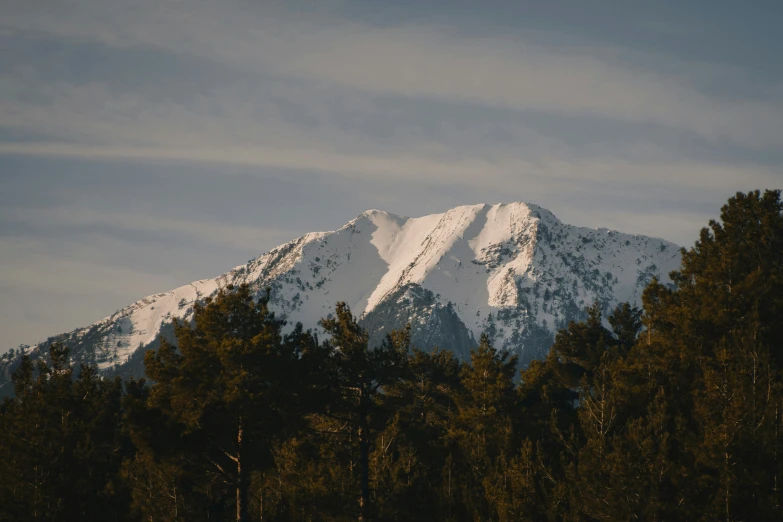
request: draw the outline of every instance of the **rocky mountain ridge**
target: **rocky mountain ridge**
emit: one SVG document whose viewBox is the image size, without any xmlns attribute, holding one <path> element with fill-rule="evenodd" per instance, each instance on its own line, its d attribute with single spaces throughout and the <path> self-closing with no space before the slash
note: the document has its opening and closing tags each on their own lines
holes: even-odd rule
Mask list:
<svg viewBox="0 0 783 522">
<path fill-rule="evenodd" d="M 247 283 L 259 294 L 271 287 L 271 308 L 291 324 L 298 321 L 316 330 L 319 319 L 328 315 L 337 301 L 346 301 L 377 342 L 386 332 L 411 322 L 414 345 L 429 349 L 438 344 L 465 359 L 483 331 L 489 334 L 495 346 L 518 354 L 523 364 L 545 355 L 558 328 L 583 317 L 587 307 L 597 300 L 607 309 L 623 302 L 639 303 L 643 289 L 653 276 L 668 282 L 668 273 L 679 267 L 679 247 L 664 240 L 603 229 L 582 228 L 564 224 L 546 209 L 527 203 L 461 206 L 442 213 L 412 219 L 377 210 L 366 211 L 336 231 L 310 233 L 278 247 L 215 278 L 197 281 L 174 290 L 149 296 L 88 327 L 79 328 L 23 350 L 35 358 L 45 354 L 49 344 L 58 339 L 70 346 L 74 361 L 94 364 L 107 374 L 142 375 L 143 352 L 156 346 L 160 335 L 171 335 L 172 320 L 191 318 L 193 302 L 216 293 L 223 286 Z M 5 354 L 0 361 L 0 392 L 8 392 L 10 374 L 20 359 L 21 348 Z"/>
</svg>

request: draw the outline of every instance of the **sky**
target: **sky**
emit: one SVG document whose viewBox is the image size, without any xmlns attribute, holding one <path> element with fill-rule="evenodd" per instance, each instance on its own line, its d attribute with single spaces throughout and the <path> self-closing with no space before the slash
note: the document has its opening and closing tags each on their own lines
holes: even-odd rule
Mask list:
<svg viewBox="0 0 783 522">
<path fill-rule="evenodd" d="M 402 215 L 422 216 L 465 204 L 525 201 L 542 205 L 567 223 L 657 236 L 687 247 L 736 191 L 783 187 L 783 6 L 780 2 L 560 0 L 556 2 L 436 0 L 285 0 L 0 0 L 0 351 L 88 325 L 145 296 L 218 275 L 308 231 L 335 230 L 366 209 L 378 208 Z"/>
</svg>

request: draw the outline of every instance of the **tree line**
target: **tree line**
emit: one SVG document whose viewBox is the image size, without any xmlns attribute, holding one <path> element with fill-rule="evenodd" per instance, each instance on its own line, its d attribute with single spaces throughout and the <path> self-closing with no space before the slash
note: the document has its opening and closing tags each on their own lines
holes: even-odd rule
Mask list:
<svg viewBox="0 0 783 522">
<path fill-rule="evenodd" d="M 493 348 L 486 335 L 463 364 L 448 349 L 411 347 L 409 329 L 391 332 L 379 347 L 368 347 L 368 336 L 344 303 L 320 323 L 329 340 L 322 340 L 299 324 L 290 333 L 268 308 L 268 296 L 257 301 L 249 287 L 229 288 L 195 306 L 193 324 L 175 323 L 176 345 L 165 341 L 145 357 L 147 380 L 106 380 L 89 366 L 71 367 L 66 347 L 54 343 L 47 361 L 24 360 L 13 376 L 15 395 L 0 405 L 0 520 L 269 521 L 415 520 L 570 521 L 782 520 L 783 514 L 783 207 L 779 191 L 755 192 L 733 196 L 683 257 L 670 286 L 654 280 L 644 291 L 642 310 L 626 304 L 605 311 L 599 302 L 589 309 L 588 318 L 558 332 L 548 357 L 519 371 L 517 358 Z"/>
</svg>

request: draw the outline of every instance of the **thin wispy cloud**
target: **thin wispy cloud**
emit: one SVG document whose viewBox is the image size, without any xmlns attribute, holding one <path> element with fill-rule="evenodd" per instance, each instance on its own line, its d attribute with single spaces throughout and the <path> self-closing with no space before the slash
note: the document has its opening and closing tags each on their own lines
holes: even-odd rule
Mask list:
<svg viewBox="0 0 783 522">
<path fill-rule="evenodd" d="M 130 2 L 124 9 L 76 3 L 66 10 L 25 9 L 4 22 L 11 34 L 46 34 L 104 46 L 157 49 L 163 52 L 190 56 L 236 70 L 237 83 L 223 82 L 218 88 L 170 93 L 162 97 L 145 96 L 146 90 L 113 89 L 104 82 L 52 81 L 39 73 L 8 79 L 0 107 L 3 123 L 41 138 L 0 144 L 0 151 L 17 154 L 81 156 L 87 158 L 162 159 L 325 171 L 347 177 L 372 176 L 473 185 L 479 180 L 501 184 L 544 176 L 553 190 L 559 181 L 606 179 L 621 181 L 644 179 L 653 171 L 664 182 L 691 187 L 709 182 L 714 189 L 730 188 L 741 175 L 749 184 L 769 186 L 778 176 L 779 168 L 745 162 L 729 165 L 674 156 L 659 148 L 657 155 L 633 153 L 655 148 L 644 140 L 597 154 L 571 148 L 556 136 L 541 134 L 521 120 L 509 125 L 494 123 L 469 127 L 443 119 L 437 133 L 420 137 L 420 125 L 402 118 L 395 122 L 395 134 L 376 135 L 364 131 L 371 121 L 393 118 L 393 112 L 376 107 L 378 95 L 483 105 L 513 111 L 536 111 L 555 115 L 660 125 L 713 142 L 717 148 L 727 141 L 745 147 L 776 147 L 783 132 L 783 105 L 774 100 L 714 99 L 690 86 L 687 79 L 620 64 L 606 48 L 550 48 L 526 42 L 523 37 L 460 38 L 444 27 L 415 25 L 379 29 L 322 13 L 314 20 L 298 17 L 279 6 L 254 9 L 230 3 L 220 7 L 202 2 Z M 497 128 L 503 131 L 505 143 L 496 143 Z M 306 121 L 297 121 L 295 113 L 306 113 Z"/>
<path fill-rule="evenodd" d="M 415 24 L 381 29 L 324 14 L 312 20 L 273 4 L 256 8 L 238 3 L 184 2 L 129 2 L 122 8 L 87 1 L 50 9 L 26 7 L 3 23 L 12 34 L 38 32 L 117 47 L 154 47 L 170 53 L 190 55 L 249 73 L 270 72 L 372 92 L 429 97 L 486 104 L 520 110 L 534 109 L 562 113 L 577 113 L 644 123 L 653 122 L 696 133 L 709 139 L 734 141 L 747 146 L 779 146 L 783 128 L 783 85 L 769 88 L 779 95 L 770 100 L 724 99 L 695 90 L 688 77 L 668 75 L 612 58 L 618 53 L 604 47 L 553 48 L 529 42 L 523 36 L 461 38 L 443 26 Z"/>
<path fill-rule="evenodd" d="M 171 233 L 186 237 L 190 241 L 202 243 L 206 246 L 214 248 L 229 247 L 240 249 L 252 249 L 254 245 L 267 245 L 271 242 L 284 242 L 291 239 L 292 230 L 283 228 L 242 226 L 234 224 L 229 225 L 206 221 L 175 219 L 152 215 L 117 212 L 102 212 L 73 206 L 67 207 L 36 209 L 15 209 L 11 211 L 0 209 L 0 219 L 7 223 L 13 222 L 38 227 L 47 227 L 54 223 L 59 227 L 82 228 L 100 226 L 110 230 L 121 230 L 144 234 L 158 233 L 167 234 Z"/>
</svg>

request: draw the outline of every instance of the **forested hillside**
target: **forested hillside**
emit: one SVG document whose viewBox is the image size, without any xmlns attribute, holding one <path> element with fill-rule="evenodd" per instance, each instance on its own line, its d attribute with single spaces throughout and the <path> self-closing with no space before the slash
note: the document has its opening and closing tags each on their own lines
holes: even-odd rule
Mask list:
<svg viewBox="0 0 783 522">
<path fill-rule="evenodd" d="M 231 286 L 193 306 L 193 322 L 175 322 L 173 338 L 143 358 L 148 380 L 106 380 L 90 366 L 71 367 L 67 347 L 54 343 L 47 359 L 24 360 L 13 376 L 15 395 L 0 406 L 0 520 L 105 520 L 154 521 L 347 520 L 736 521 L 783 520 L 783 204 L 778 190 L 733 196 L 683 257 L 668 286 L 654 279 L 644 290 L 641 309 L 626 303 L 606 310 L 596 303 L 585 320 L 559 330 L 547 357 L 519 372 L 517 356 L 496 348 L 485 334 L 464 363 L 445 346 L 412 346 L 410 327 L 391 332 L 376 346 L 344 302 L 320 322 L 320 337 L 303 327 L 287 328 L 248 285 Z"/>
</svg>

